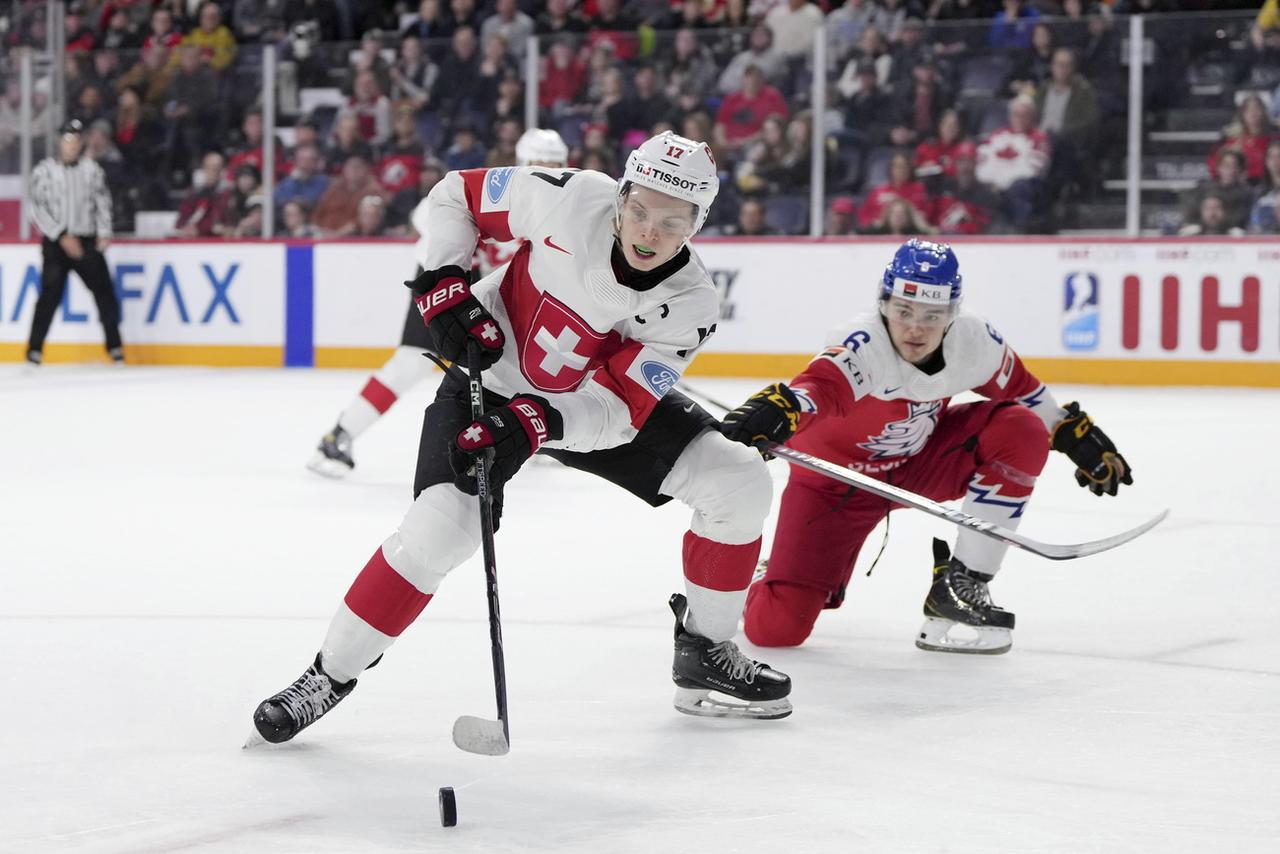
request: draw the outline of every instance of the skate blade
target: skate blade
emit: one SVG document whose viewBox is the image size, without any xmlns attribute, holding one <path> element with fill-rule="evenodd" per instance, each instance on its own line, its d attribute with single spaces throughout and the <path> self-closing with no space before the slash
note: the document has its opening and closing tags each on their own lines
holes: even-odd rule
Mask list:
<svg viewBox="0 0 1280 854">
<path fill-rule="evenodd" d="M 460 716 L 455 722 L 452 735 L 454 743 L 458 748 L 467 752 L 483 755 L 504 755 L 509 752 L 510 744 L 502 721 L 469 716 Z"/>
<path fill-rule="evenodd" d="M 250 734 L 242 746 L 242 749 L 253 749 L 271 744 L 265 740 L 255 728 Z"/>
<path fill-rule="evenodd" d="M 345 477 L 352 471 L 352 467 L 341 462 L 327 457 L 321 452 L 317 451 L 307 463 L 307 469 L 326 478 L 335 479 L 340 479 Z"/>
<path fill-rule="evenodd" d="M 914 644 L 920 649 L 929 651 L 968 654 L 995 655 L 1007 653 L 1011 648 L 1011 631 L 1004 628 L 967 626 L 953 621 L 926 616 L 925 623 L 918 634 Z M 953 634 L 956 630 L 962 634 Z"/>
<path fill-rule="evenodd" d="M 673 705 L 676 710 L 691 716 L 704 717 L 772 720 L 787 717 L 794 709 L 787 698 L 768 701 L 745 701 L 705 689 L 677 688 Z"/>
</svg>

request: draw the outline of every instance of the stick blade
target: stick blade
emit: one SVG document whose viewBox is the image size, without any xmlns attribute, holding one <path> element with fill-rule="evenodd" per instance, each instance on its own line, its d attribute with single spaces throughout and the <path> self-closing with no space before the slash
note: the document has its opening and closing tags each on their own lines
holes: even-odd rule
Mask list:
<svg viewBox="0 0 1280 854">
<path fill-rule="evenodd" d="M 510 748 L 509 739 L 503 721 L 463 715 L 456 720 L 453 729 L 453 741 L 459 749 L 475 754 L 499 756 L 507 754 Z"/>
<path fill-rule="evenodd" d="M 1036 541 L 1024 539 L 1020 546 L 1050 560 L 1069 560 L 1097 554 L 1117 547 L 1133 540 L 1155 527 L 1167 517 L 1170 512 L 1167 508 L 1137 527 L 1106 538 L 1085 543 L 1061 545 L 1040 543 Z"/>
</svg>

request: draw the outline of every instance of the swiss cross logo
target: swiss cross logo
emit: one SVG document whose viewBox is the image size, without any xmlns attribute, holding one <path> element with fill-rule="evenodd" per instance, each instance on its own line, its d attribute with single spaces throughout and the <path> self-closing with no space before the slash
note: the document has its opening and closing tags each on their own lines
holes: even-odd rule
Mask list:
<svg viewBox="0 0 1280 854">
<path fill-rule="evenodd" d="M 527 335 L 521 343 L 521 369 L 526 378 L 539 390 L 551 392 L 566 392 L 575 389 L 582 381 L 593 359 L 599 351 L 606 338 L 605 334 L 597 332 L 569 308 L 544 292 L 529 322 Z"/>
</svg>

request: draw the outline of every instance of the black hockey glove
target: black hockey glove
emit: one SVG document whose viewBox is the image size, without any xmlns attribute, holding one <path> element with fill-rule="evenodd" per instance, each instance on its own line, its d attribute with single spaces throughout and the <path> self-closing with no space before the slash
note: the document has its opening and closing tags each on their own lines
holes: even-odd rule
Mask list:
<svg viewBox="0 0 1280 854">
<path fill-rule="evenodd" d="M 525 461 L 547 441 L 563 438 L 563 418 L 544 398 L 532 395 L 518 395 L 503 406 L 489 410 L 458 433 L 450 448 L 450 461 L 458 488 L 469 494 L 478 494 L 474 470 L 477 455 L 486 448 L 494 448 L 494 455 L 490 470 L 491 481 L 496 488 L 513 477 Z"/>
<path fill-rule="evenodd" d="M 755 445 L 762 441 L 785 443 L 795 432 L 799 425 L 800 413 L 800 402 L 785 383 L 775 383 L 751 396 L 747 401 L 725 415 L 719 430 L 729 439 L 749 445 Z M 771 455 L 761 450 L 766 459 L 770 459 Z"/>
<path fill-rule="evenodd" d="M 1051 448 L 1067 455 L 1078 467 L 1075 474 L 1077 482 L 1099 496 L 1106 494 L 1116 496 L 1120 484 L 1132 485 L 1132 470 L 1107 435 L 1095 425 L 1090 417 L 1080 409 L 1078 403 L 1072 402 L 1065 406 L 1067 415 L 1054 427 L 1050 440 Z"/>
<path fill-rule="evenodd" d="M 424 271 L 414 280 L 406 283 L 414 295 L 414 301 L 427 327 L 433 350 L 441 357 L 449 361 L 466 365 L 467 341 L 473 338 L 480 346 L 480 369 L 487 369 L 500 358 L 504 342 L 504 335 L 493 317 L 472 294 L 467 278 L 468 274 L 462 268 L 450 265 L 433 271 Z"/>
</svg>

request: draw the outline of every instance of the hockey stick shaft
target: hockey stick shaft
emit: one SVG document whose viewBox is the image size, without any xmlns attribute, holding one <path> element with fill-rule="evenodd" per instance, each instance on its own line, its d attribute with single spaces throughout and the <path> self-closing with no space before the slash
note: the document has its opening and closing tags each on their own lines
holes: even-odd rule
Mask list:
<svg viewBox="0 0 1280 854">
<path fill-rule="evenodd" d="M 491 485 L 489 478 L 494 450 L 487 447 L 476 461 L 475 468 L 480 515 L 482 548 L 485 576 L 497 716 L 501 725 L 504 754 L 510 742 L 505 664 L 498 592 Z M 484 414 L 484 391 L 479 363 L 479 345 L 470 341 L 468 349 L 468 382 L 472 420 L 479 420 Z M 458 736 L 459 726 L 455 724 L 455 742 L 465 749 Z M 490 749 L 479 752 L 494 752 Z"/>
<path fill-rule="evenodd" d="M 789 462 L 903 506 L 918 510 L 1003 543 L 1054 560 L 1070 560 L 1109 550 L 1132 540 L 1159 524 L 1169 514 L 1167 509 L 1137 527 L 1103 539 L 1077 544 L 1054 544 L 1044 543 L 955 509 L 949 508 L 932 500 L 831 462 L 777 443 L 760 443 L 762 450 Z M 678 389 L 726 412 L 731 409 L 713 398 L 682 384 Z"/>
</svg>

